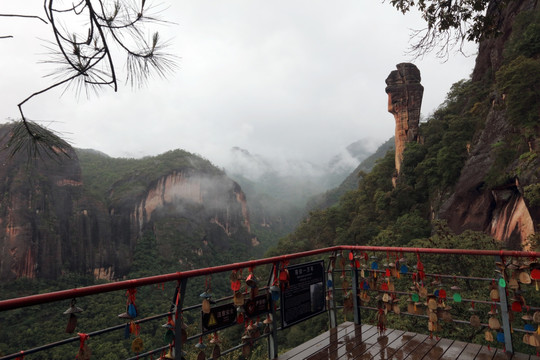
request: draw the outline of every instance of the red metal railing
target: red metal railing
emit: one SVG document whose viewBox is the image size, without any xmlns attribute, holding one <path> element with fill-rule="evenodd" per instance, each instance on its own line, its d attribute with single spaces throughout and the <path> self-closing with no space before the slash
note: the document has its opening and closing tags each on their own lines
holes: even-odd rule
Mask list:
<svg viewBox="0 0 540 360">
<path fill-rule="evenodd" d="M 132 289 L 150 285 L 171 282 L 178 282 L 175 298 L 177 307 L 166 312 L 133 322 L 140 323 L 170 316 L 176 316 L 174 346 L 176 350 L 176 358 L 180 358 L 186 341 L 202 338 L 203 332 L 182 339 L 182 313 L 191 310 L 201 311 L 201 304 L 183 307 L 187 279 L 195 278 L 245 269 L 252 269 L 264 266 L 272 266 L 269 275 L 271 279 L 269 285 L 279 276 L 276 270 L 280 268 L 280 264 L 303 258 L 311 258 L 327 254 L 332 255 L 326 275 L 328 281 L 328 311 L 330 319 L 330 326 L 336 326 L 336 309 L 340 308 L 335 292 L 352 290 L 353 310 L 355 322 L 360 323 L 362 309 L 369 309 L 379 311 L 378 307 L 362 306 L 361 291 L 371 291 L 381 294 L 392 292 L 378 287 L 367 290 L 362 288 L 363 280 L 369 277 L 384 276 L 385 270 L 373 269 L 368 267 L 367 253 L 380 253 L 394 256 L 406 254 L 429 255 L 487 256 L 503 262 L 516 258 L 524 258 L 530 261 L 540 259 L 540 253 L 534 252 L 495 250 L 414 248 L 406 248 L 362 246 L 348 246 L 344 245 L 298 253 L 225 265 L 148 277 L 28 296 L 0 301 L 0 311 L 4 311 L 83 297 L 115 291 Z M 482 303 L 499 306 L 504 329 L 506 349 L 512 351 L 511 331 L 515 330 L 510 328 L 508 317 L 509 304 L 506 297 L 508 292 L 499 282 L 500 301 L 462 299 L 463 302 Z M 337 287 L 338 280 L 332 283 L 334 271 L 338 271 L 335 262 L 335 255 L 341 255 L 348 258 L 344 263 L 348 266 L 341 269 L 342 274 L 351 274 L 352 284 L 350 289 Z M 271 302 L 270 316 L 275 323 L 271 332 L 261 337 L 268 339 L 269 358 L 277 357 L 277 320 L 276 307 Z M 493 281 L 497 278 L 481 278 L 463 277 L 458 274 L 432 274 L 417 269 L 406 273 L 403 277 L 417 277 L 420 271 L 426 277 L 442 278 Z M 27 350 L 23 350 L 23 354 L 27 355 L 72 342 L 79 341 L 79 337 L 73 337 Z M 106 332 L 125 329 L 125 323 L 108 328 L 97 330 L 89 333 L 92 338 Z M 172 346 L 172 345 L 137 354 L 137 358 L 158 353 Z M 4 360 L 21 357 L 21 350 L 0 358 Z M 409 296 L 414 295 L 414 291 L 395 291 L 395 293 Z M 529 309 L 537 309 L 538 304 L 529 304 Z M 232 296 L 219 300 L 226 303 L 231 300 Z M 242 348 L 242 344 L 232 347 L 231 351 Z M 269 293 L 268 287 L 263 286 L 261 291 Z M 365 273 L 363 278 L 358 272 Z M 3 328 L 10 324 L 1 324 Z M 499 276 L 504 278 L 505 274 Z M 453 320 L 458 322 L 463 320 Z"/>
</svg>

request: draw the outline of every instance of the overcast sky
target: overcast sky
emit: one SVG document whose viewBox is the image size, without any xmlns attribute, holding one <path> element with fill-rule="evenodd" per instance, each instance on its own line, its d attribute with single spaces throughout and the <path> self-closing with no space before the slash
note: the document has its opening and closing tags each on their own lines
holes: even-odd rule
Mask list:
<svg viewBox="0 0 540 360">
<path fill-rule="evenodd" d="M 237 146 L 263 156 L 302 159 L 322 163 L 356 140 L 367 138 L 375 139 L 380 143 L 394 135 L 394 119 L 387 111 L 387 97 L 384 91 L 386 78 L 398 63 L 412 60 L 406 53 L 411 29 L 423 26 L 418 14 L 402 15 L 390 5 L 376 0 L 263 0 L 163 0 L 161 17 L 177 24 L 161 28 L 163 37 L 171 41 L 170 51 L 178 57 L 178 69 L 166 79 L 153 78 L 144 89 L 133 89 L 122 83 L 117 94 L 109 89 L 97 96 L 77 98 L 73 92 L 56 89 L 30 101 L 24 109 L 28 117 L 60 133 L 75 147 L 95 149 L 116 157 L 138 157 L 158 154 L 172 149 L 181 148 L 201 155 L 218 165 L 225 165 L 230 148 Z M 50 38 L 48 25 L 29 19 L 0 18 L 0 35 L 14 35 L 12 39 L 0 40 L 1 67 L 0 78 L 0 121 L 19 118 L 17 104 L 32 93 L 52 84 L 52 79 L 42 77 L 51 69 L 39 62 L 47 59 L 44 39 Z M 420 69 L 425 90 L 422 113 L 426 117 L 442 102 L 452 83 L 469 76 L 474 66 L 474 56 L 454 55 L 445 63 L 430 53 L 422 60 L 413 61 Z M 0 13 L 20 13 L 44 16 L 40 2 L 1 1 Z M 476 46 L 470 45 L 469 54 L 474 55 Z"/>
</svg>

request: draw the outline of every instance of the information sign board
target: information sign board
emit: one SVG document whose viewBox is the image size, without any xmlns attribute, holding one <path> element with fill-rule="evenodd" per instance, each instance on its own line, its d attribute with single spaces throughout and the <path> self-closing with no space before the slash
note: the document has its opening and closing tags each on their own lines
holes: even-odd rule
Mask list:
<svg viewBox="0 0 540 360">
<path fill-rule="evenodd" d="M 324 260 L 291 266 L 287 268 L 289 272 L 289 286 L 281 292 L 281 309 L 282 327 L 285 328 L 326 311 L 324 271 Z"/>
</svg>

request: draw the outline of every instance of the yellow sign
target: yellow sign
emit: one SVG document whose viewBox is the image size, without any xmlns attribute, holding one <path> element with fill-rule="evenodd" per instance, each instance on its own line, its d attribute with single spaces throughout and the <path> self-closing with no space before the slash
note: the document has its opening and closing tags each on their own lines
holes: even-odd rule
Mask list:
<svg viewBox="0 0 540 360">
<path fill-rule="evenodd" d="M 213 313 L 211 313 L 210 316 L 210 318 L 208 322 L 208 326 L 212 326 L 217 325 L 217 321 Z"/>
</svg>

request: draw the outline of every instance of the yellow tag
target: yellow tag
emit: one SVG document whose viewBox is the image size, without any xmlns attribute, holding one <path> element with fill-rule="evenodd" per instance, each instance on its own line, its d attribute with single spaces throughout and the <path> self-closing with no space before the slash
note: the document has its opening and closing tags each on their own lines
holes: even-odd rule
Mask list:
<svg viewBox="0 0 540 360">
<path fill-rule="evenodd" d="M 133 352 L 138 353 L 142 352 L 143 348 L 143 342 L 141 338 L 140 337 L 136 337 L 138 338 L 135 338 L 131 345 L 131 348 Z"/>
</svg>

